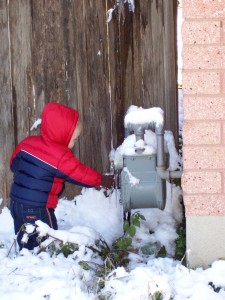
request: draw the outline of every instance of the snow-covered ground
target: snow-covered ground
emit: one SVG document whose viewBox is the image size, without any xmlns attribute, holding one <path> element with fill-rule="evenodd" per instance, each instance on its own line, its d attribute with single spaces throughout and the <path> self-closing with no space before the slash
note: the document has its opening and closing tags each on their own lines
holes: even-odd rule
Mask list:
<svg viewBox="0 0 225 300">
<path fill-rule="evenodd" d="M 21 253 L 17 253 L 15 247 L 11 247 L 14 239 L 13 222 L 8 208 L 4 208 L 0 217 L 0 300 L 7 300 L 40 300 L 49 299 L 53 300 L 94 299 L 155 299 L 151 297 L 157 290 L 163 294 L 163 299 L 221 300 L 225 298 L 225 261 L 215 261 L 211 267 L 205 270 L 201 268 L 190 270 L 172 258 L 174 251 L 174 242 L 177 237 L 176 228 L 182 217 L 182 209 L 180 203 L 181 189 L 175 186 L 168 186 L 167 199 L 167 205 L 164 211 L 156 209 L 144 209 L 139 212 L 145 216 L 146 220 L 141 220 L 141 225 L 133 239 L 133 247 L 139 249 L 139 253 L 129 253 L 130 262 L 126 268 L 118 267 L 105 277 L 105 287 L 100 290 L 100 280 L 93 270 L 85 270 L 79 265 L 80 260 L 104 265 L 102 259 L 86 246 L 91 245 L 100 236 L 106 240 L 109 245 L 117 238 L 122 235 L 122 208 L 119 202 L 119 192 L 115 191 L 107 198 L 102 190 L 98 191 L 94 189 L 83 189 L 81 194 L 72 201 L 60 199 L 56 212 L 60 230 L 58 236 L 65 241 L 70 240 L 76 241 L 79 245 L 79 249 L 66 258 L 63 254 L 51 255 L 48 251 L 35 254 L 24 249 Z M 145 256 L 140 249 L 149 244 L 158 242 L 165 246 L 169 257 L 163 258 L 156 258 L 154 254 Z M 218 288 L 217 293 L 213 290 Z"/>
</svg>

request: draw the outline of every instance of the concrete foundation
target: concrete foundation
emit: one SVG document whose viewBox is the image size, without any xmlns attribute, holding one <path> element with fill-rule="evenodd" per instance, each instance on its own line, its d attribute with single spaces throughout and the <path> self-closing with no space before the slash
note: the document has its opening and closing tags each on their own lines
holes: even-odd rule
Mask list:
<svg viewBox="0 0 225 300">
<path fill-rule="evenodd" d="M 189 258 L 189 264 L 191 268 L 200 267 L 200 266 L 207 267 L 216 260 L 221 258 L 225 259 L 225 216 L 186 216 L 186 228 L 187 250 L 190 249 Z"/>
</svg>

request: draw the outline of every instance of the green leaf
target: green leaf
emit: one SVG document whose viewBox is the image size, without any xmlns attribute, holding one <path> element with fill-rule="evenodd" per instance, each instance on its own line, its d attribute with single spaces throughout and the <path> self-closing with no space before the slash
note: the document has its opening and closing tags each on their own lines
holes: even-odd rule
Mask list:
<svg viewBox="0 0 225 300">
<path fill-rule="evenodd" d="M 136 212 L 133 216 L 138 219 L 146 220 L 144 216 L 139 212 Z"/>
<path fill-rule="evenodd" d="M 128 227 L 127 232 L 132 238 L 135 234 L 136 232 L 136 229 L 134 225 L 132 225 Z"/>
<path fill-rule="evenodd" d="M 160 291 L 156 291 L 153 296 L 152 299 L 155 300 L 163 300 L 163 295 Z"/>
<path fill-rule="evenodd" d="M 145 220 L 147 219 L 143 216 L 145 215 L 140 214 L 139 218 L 140 216 L 140 219 Z"/>
<path fill-rule="evenodd" d="M 157 254 L 157 257 L 166 257 L 167 253 L 165 246 L 161 247 L 161 248 Z"/>
<path fill-rule="evenodd" d="M 132 221 L 132 225 L 137 226 L 135 227 L 140 227 L 140 223 L 139 219 L 135 218 L 133 218 Z"/>
<path fill-rule="evenodd" d="M 124 250 L 125 250 L 130 246 L 132 242 L 132 238 L 128 237 L 124 237 L 126 238 L 119 238 L 116 243 L 119 249 Z"/>
<path fill-rule="evenodd" d="M 79 261 L 79 265 L 85 270 L 90 270 L 91 269 L 89 265 L 87 265 L 89 264 L 84 261 Z"/>
<path fill-rule="evenodd" d="M 123 228 L 124 232 L 128 232 L 130 226 L 129 225 L 128 221 L 124 221 Z"/>
</svg>

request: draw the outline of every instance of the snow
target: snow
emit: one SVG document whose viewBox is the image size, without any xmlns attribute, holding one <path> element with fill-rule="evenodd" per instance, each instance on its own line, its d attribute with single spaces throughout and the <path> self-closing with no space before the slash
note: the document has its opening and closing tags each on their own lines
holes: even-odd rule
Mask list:
<svg viewBox="0 0 225 300">
<path fill-rule="evenodd" d="M 41 120 L 42 121 L 39 117 L 33 124 L 30 129 L 30 131 L 34 131 L 32 130 L 37 129 L 37 127 L 41 124 Z"/>
<path fill-rule="evenodd" d="M 163 125 L 164 121 L 164 114 L 162 109 L 158 107 L 155 107 L 146 109 L 132 105 L 128 110 L 124 120 L 124 124 L 125 128 L 128 128 L 130 124 L 149 124 L 154 122 L 157 125 L 155 126 Z"/>
<path fill-rule="evenodd" d="M 140 181 L 141 180 L 137 178 L 132 175 L 129 171 L 127 167 L 124 167 L 123 170 L 127 173 L 129 180 L 129 181 L 132 187 L 133 186 L 138 185 Z"/>
<path fill-rule="evenodd" d="M 60 199 L 56 212 L 59 225 L 58 237 L 65 242 L 71 239 L 80 245 L 78 250 L 66 258 L 62 254 L 52 255 L 46 251 L 36 254 L 24 249 L 20 253 L 16 253 L 15 248 L 10 249 L 14 239 L 13 222 L 9 210 L 5 207 L 0 215 L 0 282 L 0 300 L 23 299 L 45 300 L 72 299 L 103 299 L 103 295 L 112 295 L 108 299 L 118 300 L 123 299 L 149 299 L 156 291 L 160 291 L 165 299 L 182 300 L 186 299 L 197 300 L 201 299 L 208 300 L 220 300 L 225 299 L 225 260 L 219 260 L 213 263 L 211 267 L 205 270 L 201 268 L 190 270 L 171 257 L 157 258 L 153 255 L 148 256 L 141 253 L 129 253 L 130 262 L 127 268 L 119 267 L 105 277 L 105 287 L 97 293 L 98 281 L 92 270 L 85 270 L 79 265 L 79 261 L 90 261 L 101 264 L 101 258 L 97 256 L 86 246 L 93 244 L 101 235 L 110 244 L 122 234 L 121 206 L 116 198 L 116 192 L 106 197 L 103 190 L 98 191 L 94 189 L 83 189 L 81 194 L 72 201 Z M 181 194 L 180 187 L 172 186 L 172 193 L 168 192 L 167 206 L 163 212 L 157 209 L 144 209 L 139 211 L 145 216 L 146 220 L 141 220 L 141 225 L 133 239 L 133 247 L 141 247 L 151 242 L 157 242 L 163 244 L 167 248 L 169 256 L 173 254 L 174 249 L 173 245 L 177 235 L 175 230 L 178 220 L 174 218 L 182 213 L 179 200 Z M 40 220 L 38 223 L 40 230 L 43 234 L 49 231 L 49 226 L 45 227 Z M 215 287 L 222 287 L 217 293 L 213 290 L 212 283 Z M 57 231 L 51 230 L 51 234 L 54 235 Z M 155 232 L 149 235 L 150 231 Z"/>
<path fill-rule="evenodd" d="M 115 8 L 112 8 L 108 10 L 107 13 L 107 23 L 109 23 L 112 19 L 112 15 Z"/>
<path fill-rule="evenodd" d="M 128 7 L 130 12 L 134 12 L 135 8 L 134 0 L 116 0 L 116 3 L 113 8 L 108 9 L 107 12 L 107 23 L 109 23 L 112 19 L 112 15 L 115 9 L 123 10 L 124 8 L 124 4 L 128 3 Z"/>
<path fill-rule="evenodd" d="M 136 138 L 134 134 L 129 135 L 117 149 L 113 149 L 110 153 L 110 161 L 113 161 L 116 167 L 120 168 L 122 165 L 123 155 L 137 155 L 139 154 L 135 151 L 140 148 L 145 150 L 141 154 L 151 155 L 156 153 L 157 147 L 156 137 L 156 133 L 151 130 L 145 130 L 144 140 L 140 140 L 136 141 Z M 169 154 L 169 171 L 173 171 L 181 168 L 182 164 L 182 160 L 180 156 L 177 152 L 175 145 L 174 137 L 172 132 L 167 129 L 164 133 L 164 144 L 165 152 Z"/>
</svg>

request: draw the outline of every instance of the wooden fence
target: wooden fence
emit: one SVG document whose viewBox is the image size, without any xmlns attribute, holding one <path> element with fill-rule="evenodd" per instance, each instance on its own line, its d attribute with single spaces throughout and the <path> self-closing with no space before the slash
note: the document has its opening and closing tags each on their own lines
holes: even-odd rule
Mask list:
<svg viewBox="0 0 225 300">
<path fill-rule="evenodd" d="M 35 120 L 39 118 L 44 104 L 50 101 L 57 101 L 78 109 L 84 122 L 84 130 L 74 151 L 81 161 L 101 172 L 105 172 L 109 169 L 108 156 L 111 146 L 116 148 L 124 139 L 123 119 L 125 112 L 131 104 L 147 108 L 157 106 L 161 107 L 165 113 L 165 128 L 173 131 L 176 137 L 178 130 L 176 63 L 176 18 L 177 0 L 135 0 L 135 12 L 130 12 L 126 3 L 123 11 L 115 9 L 111 22 L 107 23 L 107 11 L 115 5 L 116 0 L 0 0 L 0 117 L 1 121 L 0 132 L 0 195 L 4 200 L 4 205 L 8 202 L 11 178 L 12 174 L 9 169 L 9 162 L 11 154 L 16 144 L 25 137 L 33 133 L 30 129 Z M 74 195 L 75 189 L 70 186 L 67 190 L 67 195 Z"/>
</svg>

